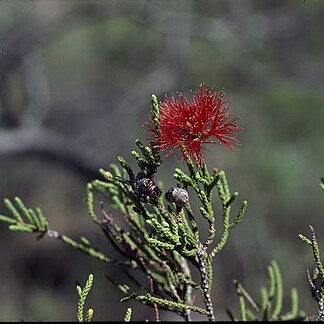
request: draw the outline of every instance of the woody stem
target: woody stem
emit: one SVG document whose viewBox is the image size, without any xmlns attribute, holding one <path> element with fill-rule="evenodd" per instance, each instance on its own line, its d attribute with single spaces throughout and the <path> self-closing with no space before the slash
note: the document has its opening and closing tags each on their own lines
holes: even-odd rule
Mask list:
<svg viewBox="0 0 324 324">
<path fill-rule="evenodd" d="M 210 293 L 210 289 L 207 278 L 207 273 L 206 266 L 205 262 L 206 248 L 203 247 L 198 250 L 197 255 L 199 263 L 199 267 L 201 279 L 201 286 L 203 290 L 204 298 L 204 302 L 206 307 L 208 320 L 211 322 L 216 320 L 215 319 L 215 318 L 213 306 Z"/>
</svg>

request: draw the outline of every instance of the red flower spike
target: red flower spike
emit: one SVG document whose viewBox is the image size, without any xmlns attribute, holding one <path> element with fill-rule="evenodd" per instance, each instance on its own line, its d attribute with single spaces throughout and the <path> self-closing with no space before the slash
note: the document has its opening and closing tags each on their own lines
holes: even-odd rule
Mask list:
<svg viewBox="0 0 324 324">
<path fill-rule="evenodd" d="M 242 129 L 237 124 L 239 118 L 228 113 L 228 108 L 223 100 L 224 92 L 214 93 L 202 84 L 199 89 L 194 95 L 191 102 L 186 99 L 181 93 L 176 99 L 173 95 L 171 98 L 166 97 L 164 101 L 160 103 L 160 115 L 159 134 L 155 133 L 153 128 L 150 129 L 156 143 L 155 147 L 161 150 L 168 150 L 167 157 L 178 147 L 182 152 L 185 162 L 190 158 L 200 167 L 203 163 L 203 157 L 202 152 L 205 148 L 201 144 L 210 143 L 217 144 L 213 137 L 221 144 L 229 148 L 236 148 L 239 144 L 236 133 Z"/>
</svg>

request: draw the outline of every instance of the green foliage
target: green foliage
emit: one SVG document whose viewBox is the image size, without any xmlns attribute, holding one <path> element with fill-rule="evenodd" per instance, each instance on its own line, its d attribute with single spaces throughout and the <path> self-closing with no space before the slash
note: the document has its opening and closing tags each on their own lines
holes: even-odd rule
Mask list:
<svg viewBox="0 0 324 324">
<path fill-rule="evenodd" d="M 125 314 L 124 318 L 124 322 L 130 322 L 131 320 L 132 313 L 132 309 L 130 308 L 128 308 Z"/>
<path fill-rule="evenodd" d="M 45 235 L 50 238 L 59 240 L 65 244 L 73 248 L 81 251 L 92 257 L 104 262 L 110 263 L 116 261 L 108 257 L 101 252 L 91 246 L 91 242 L 84 237 L 81 237 L 79 242 L 55 230 L 50 229 L 49 223 L 40 208 L 27 208 L 20 198 L 16 197 L 14 199 L 14 203 L 8 199 L 4 199 L 4 203 L 11 216 L 0 215 L 0 221 L 9 224 L 8 228 L 12 231 L 16 231 L 34 233 L 38 233 L 37 239 L 42 239 Z"/>
<path fill-rule="evenodd" d="M 190 310 L 208 316 L 209 321 L 214 319 L 212 300 L 210 296 L 213 273 L 212 259 L 222 250 L 227 242 L 231 230 L 240 223 L 246 211 L 247 201 L 243 202 L 236 216 L 231 217 L 231 207 L 239 195 L 235 192 L 231 195 L 225 173 L 214 170 L 210 173 L 205 164 L 197 166 L 191 160 L 187 161 L 188 174 L 177 167 L 174 177 L 177 182 L 176 186 L 187 196 L 187 190 L 192 189 L 201 204 L 198 216 L 194 212 L 187 198 L 180 203 L 176 195 L 171 202 L 163 197 L 162 182 L 154 180 L 162 160 L 153 140 L 146 146 L 139 140 L 135 140 L 137 150 L 130 152 L 137 163 L 138 170 L 136 172 L 122 156 L 117 158 L 119 165 L 111 164 L 109 171 L 100 169 L 103 179 L 97 179 L 87 184 L 86 204 L 90 218 L 103 232 L 109 241 L 124 259 L 113 260 L 91 246 L 90 242 L 83 237 L 78 241 L 60 233 L 49 229 L 49 224 L 39 208 L 27 209 L 19 198 L 15 199 L 16 207 L 7 198 L 4 203 L 13 217 L 2 215 L 0 220 L 9 224 L 9 229 L 35 233 L 39 233 L 39 238 L 46 236 L 60 240 L 65 244 L 103 262 L 112 263 L 122 266 L 132 284 L 143 287 L 144 293 L 132 291 L 125 286 L 117 285 L 126 295 L 122 300 L 134 299 L 155 308 L 161 308 L 177 312 L 186 319 L 190 320 Z M 126 223 L 116 222 L 113 215 L 105 210 L 103 201 L 99 202 L 103 219 L 97 216 L 95 195 L 96 191 L 108 197 L 111 206 L 121 214 Z M 159 105 L 156 96 L 152 94 L 152 121 L 155 133 L 159 134 Z M 78 312 L 78 320 L 91 318 L 91 310 L 83 317 L 83 306 L 87 291 L 77 287 L 80 297 Z M 202 234 L 197 222 L 199 216 L 208 223 L 208 237 L 202 241 Z M 222 208 L 222 215 L 216 215 L 212 206 L 214 190 L 218 193 L 219 201 Z M 193 305 L 193 290 L 202 296 L 205 302 L 206 309 Z M 130 272 L 134 269 L 140 270 L 148 281 L 139 285 Z M 193 267 L 197 269 L 200 275 L 200 283 L 196 283 L 192 276 Z M 216 238 L 216 226 L 220 234 Z"/>
<path fill-rule="evenodd" d="M 323 263 L 320 256 L 320 251 L 315 232 L 314 228 L 309 224 L 309 228 L 311 236 L 312 237 L 308 238 L 302 234 L 297 235 L 301 241 L 312 248 L 313 255 L 315 266 L 312 275 L 308 269 L 307 271 L 307 275 L 313 299 L 317 302 L 318 309 L 317 314 L 315 317 L 316 321 L 324 321 L 324 268 Z M 321 178 L 320 188 L 324 191 L 324 178 Z M 318 281 L 320 281 L 320 285 L 317 284 Z"/>
<path fill-rule="evenodd" d="M 144 295 L 136 295 L 132 296 L 132 298 L 145 304 L 153 305 L 156 304 L 162 308 L 162 309 L 173 310 L 177 310 L 181 312 L 185 310 L 191 310 L 199 313 L 205 315 L 207 315 L 207 311 L 197 306 L 193 306 L 182 303 L 172 301 L 165 299 L 155 297 L 150 294 L 146 294 Z M 128 296 L 126 299 L 122 299 L 122 301 L 124 301 L 128 300 Z"/>
<path fill-rule="evenodd" d="M 283 303 L 283 286 L 281 272 L 276 262 L 273 260 L 268 268 L 268 281 L 269 279 L 268 287 L 261 287 L 261 301 L 257 302 L 237 280 L 234 280 L 234 285 L 236 293 L 238 297 L 240 313 L 240 321 L 279 321 L 302 320 L 306 318 L 305 313 L 301 310 L 299 310 L 298 301 L 298 294 L 295 288 L 291 288 L 291 310 L 285 313 L 282 313 Z M 228 309 L 227 312 L 229 316 L 233 321 L 237 320 L 233 312 Z"/>
<path fill-rule="evenodd" d="M 323 192 L 324 190 L 324 178 L 321 178 L 321 180 L 320 187 Z"/>
<path fill-rule="evenodd" d="M 45 233 L 49 229 L 49 225 L 40 208 L 35 208 L 35 210 L 26 207 L 20 198 L 16 197 L 14 199 L 14 203 L 8 199 L 4 199 L 4 204 L 8 210 L 12 217 L 9 217 L 4 215 L 0 215 L 0 221 L 9 224 L 9 229 L 13 231 Z"/>
<path fill-rule="evenodd" d="M 187 160 L 188 174 L 179 168 L 175 169 L 174 177 L 177 182 L 176 186 L 187 191 L 190 187 L 201 203 L 199 210 L 201 215 L 195 215 L 190 204 L 190 200 L 182 205 L 174 201 L 170 203 L 163 199 L 161 184 L 155 177 L 162 160 L 153 140 L 146 146 L 139 139 L 135 141 L 138 150 L 130 152 L 137 163 L 138 170 L 136 172 L 123 157 L 118 157 L 118 165 L 112 164 L 109 171 L 101 169 L 100 172 L 103 178 L 92 181 L 88 186 L 86 201 L 90 217 L 102 230 L 109 240 L 120 254 L 132 262 L 134 268 L 141 270 L 147 276 L 147 285 L 151 279 L 154 284 L 154 293 L 147 287 L 145 295 L 135 292 L 127 293 L 123 301 L 134 299 L 152 307 L 158 307 L 177 312 L 187 319 L 189 311 L 196 311 L 202 314 L 208 314 L 209 319 L 213 319 L 212 302 L 209 295 L 212 281 L 213 265 L 212 260 L 224 247 L 227 241 L 231 230 L 240 223 L 246 211 L 247 201 L 243 202 L 237 214 L 231 219 L 231 207 L 239 195 L 235 193 L 231 195 L 225 173 L 221 171 L 214 170 L 210 173 L 206 165 L 200 166 L 194 165 L 192 161 Z M 122 226 L 114 219 L 115 215 L 106 211 L 101 201 L 101 210 L 104 217 L 100 222 L 95 212 L 94 199 L 95 190 L 107 196 L 112 207 L 121 213 L 127 226 Z M 159 133 L 159 108 L 157 98 L 153 94 L 152 99 L 152 113 L 151 117 L 155 132 Z M 193 305 L 192 289 L 203 296 L 206 305 L 207 311 Z M 201 230 L 198 226 L 197 220 L 201 216 L 208 224 L 208 238 L 201 242 Z M 217 191 L 221 206 L 223 210 L 222 217 L 215 215 L 213 205 L 213 191 Z M 193 266 L 200 272 L 200 285 L 194 281 L 191 274 Z M 224 231 L 216 238 L 216 226 Z"/>
<path fill-rule="evenodd" d="M 311 232 L 311 238 L 308 238 L 301 234 L 299 234 L 300 240 L 305 243 L 312 248 L 315 267 L 311 276 L 309 270 L 307 270 L 307 275 L 313 299 L 317 302 L 318 308 L 316 319 L 318 321 L 324 321 L 324 284 L 323 286 L 324 280 L 324 268 L 323 263 L 320 256 L 320 252 L 315 232 L 314 228 L 309 224 L 310 234 Z M 318 286 L 318 280 L 321 283 Z"/>
<path fill-rule="evenodd" d="M 93 283 L 93 276 L 91 273 L 88 277 L 88 278 L 84 287 L 83 289 L 79 284 L 76 285 L 76 289 L 79 297 L 77 308 L 77 316 L 78 322 L 89 322 L 93 319 L 94 311 L 90 308 L 88 309 L 84 315 L 84 305 Z"/>
<path fill-rule="evenodd" d="M 112 259 L 91 246 L 91 242 L 85 237 L 75 240 L 50 228 L 49 224 L 40 208 L 31 209 L 26 207 L 20 198 L 16 197 L 13 202 L 5 198 L 4 203 L 11 216 L 0 215 L 0 221 L 7 223 L 10 230 L 24 232 L 37 233 L 38 240 L 45 236 L 59 240 L 65 244 L 98 260 L 120 266 L 129 280 L 129 285 L 116 283 L 110 278 L 106 278 L 123 293 L 122 302 L 134 300 L 154 308 L 156 315 L 159 309 L 169 310 L 178 314 L 186 320 L 190 320 L 190 312 L 196 312 L 207 317 L 210 322 L 215 320 L 211 291 L 213 280 L 213 260 L 224 248 L 233 229 L 242 221 L 247 209 L 247 201 L 242 202 L 237 213 L 232 215 L 231 208 L 238 198 L 238 192 L 231 192 L 225 172 L 214 169 L 210 172 L 205 163 L 196 165 L 189 158 L 186 162 L 187 172 L 177 167 L 174 172 L 175 184 L 166 193 L 163 189 L 162 181 L 156 180 L 158 169 L 162 162 L 159 150 L 153 140 L 146 146 L 139 140 L 135 140 L 137 149 L 130 153 L 138 165 L 134 168 L 121 156 L 117 157 L 118 164 L 111 164 L 109 172 L 100 168 L 101 179 L 96 179 L 88 183 L 85 201 L 90 218 L 101 230 L 121 258 Z M 239 317 L 241 321 L 256 320 L 269 321 L 306 319 L 305 313 L 299 309 L 297 289 L 291 289 L 291 309 L 287 312 L 283 312 L 284 292 L 281 273 L 277 264 L 274 260 L 268 268 L 268 287 L 261 287 L 261 301 L 256 302 L 238 280 L 233 281 L 239 304 Z M 300 233 L 299 237 L 303 242 L 312 247 L 315 265 L 312 277 L 308 275 L 313 297 L 318 303 L 317 319 L 324 319 L 324 285 L 317 289 L 314 282 L 319 278 L 324 282 L 324 268 L 322 262 L 314 230 L 310 225 L 311 235 L 310 239 Z M 77 318 L 80 323 L 92 321 L 93 309 L 84 310 L 85 302 L 93 283 L 93 275 L 90 274 L 84 288 L 76 286 L 79 298 L 77 310 Z M 152 95 L 152 120 L 154 131 L 159 134 L 159 106 L 156 96 Z M 204 300 L 205 308 L 193 305 L 197 293 Z M 199 202 L 199 213 L 195 212 L 191 204 L 192 194 Z M 102 218 L 97 215 L 96 196 L 100 192 L 100 209 Z M 116 213 L 106 212 L 104 198 L 106 198 Z M 222 210 L 219 216 L 215 211 L 214 193 Z M 132 310 L 128 308 L 123 321 L 131 321 Z M 208 225 L 208 236 L 203 239 L 202 223 Z M 184 197 L 174 196 L 169 200 L 167 193 L 183 193 Z M 143 274 L 140 282 L 133 275 L 134 270 Z M 228 314 L 232 320 L 238 320 L 233 312 L 228 310 Z M 193 277 L 192 273 L 199 273 L 199 282 Z M 320 187 L 324 192 L 324 179 Z M 116 217 L 123 218 L 116 221 Z"/>
</svg>

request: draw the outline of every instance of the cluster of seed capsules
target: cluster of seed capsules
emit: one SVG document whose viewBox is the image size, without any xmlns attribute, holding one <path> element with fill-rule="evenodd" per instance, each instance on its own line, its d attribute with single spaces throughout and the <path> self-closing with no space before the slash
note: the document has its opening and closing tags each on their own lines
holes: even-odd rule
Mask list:
<svg viewBox="0 0 324 324">
<path fill-rule="evenodd" d="M 161 189 L 158 186 L 152 178 L 145 177 L 140 171 L 136 176 L 133 185 L 134 194 L 137 199 L 142 202 L 147 203 L 155 203 L 162 193 Z M 168 202 L 173 203 L 179 208 L 182 208 L 189 200 L 188 192 L 185 189 L 177 187 L 171 187 L 165 194 L 165 198 Z"/>
</svg>

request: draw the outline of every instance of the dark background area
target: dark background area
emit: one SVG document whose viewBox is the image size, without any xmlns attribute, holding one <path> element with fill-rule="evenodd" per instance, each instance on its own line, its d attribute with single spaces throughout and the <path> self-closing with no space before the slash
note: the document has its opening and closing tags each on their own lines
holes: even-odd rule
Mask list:
<svg viewBox="0 0 324 324">
<path fill-rule="evenodd" d="M 84 202 L 86 183 L 97 176 L 99 167 L 107 168 L 120 154 L 130 161 L 135 138 L 147 139 L 143 126 L 150 112 L 150 96 L 153 92 L 162 100 L 164 95 L 177 91 L 188 94 L 203 82 L 220 90 L 224 88 L 230 109 L 241 117 L 240 125 L 245 129 L 240 135 L 242 147 L 238 153 L 219 146 L 209 147 L 206 157 L 211 168 L 223 169 L 227 174 L 231 190 L 240 192 L 240 200 L 247 199 L 249 203 L 247 215 L 242 224 L 232 232 L 228 245 L 221 253 L 215 264 L 215 283 L 213 290 L 217 319 L 226 318 L 224 307 L 238 304 L 231 281 L 237 277 L 253 295 L 260 296 L 259 287 L 267 284 L 266 271 L 271 260 L 276 258 L 282 271 L 287 298 L 291 287 L 298 287 L 302 308 L 310 314 L 315 313 L 315 303 L 311 298 L 305 273 L 312 265 L 312 252 L 297 239 L 298 232 L 308 234 L 308 224 L 312 224 L 317 231 L 320 245 L 324 246 L 324 200 L 319 188 L 319 179 L 323 175 L 324 89 L 324 2 L 319 0 L 215 1 L 198 0 L 172 1 L 0 1 L 0 198 L 20 196 L 29 207 L 41 207 L 53 228 L 74 238 L 84 235 L 109 255 L 115 254 L 87 214 Z M 105 280 L 104 274 L 120 280 L 120 269 L 100 263 L 49 238 L 37 242 L 33 235 L 10 232 L 3 223 L 0 227 L 0 275 L 2 279 L 0 291 L 0 320 L 75 320 L 77 298 L 74 284 L 76 280 L 84 282 L 91 271 L 95 276 L 94 286 L 87 304 L 95 309 L 95 320 L 121 320 L 128 305 L 119 303 L 121 294 Z M 166 160 L 159 173 L 166 187 L 173 184 L 173 169 L 182 164 L 175 157 Z M 132 302 L 135 320 L 154 319 L 154 310 Z M 164 312 L 163 319 L 180 319 Z M 6 213 L 1 204 L 1 213 Z"/>
</svg>

